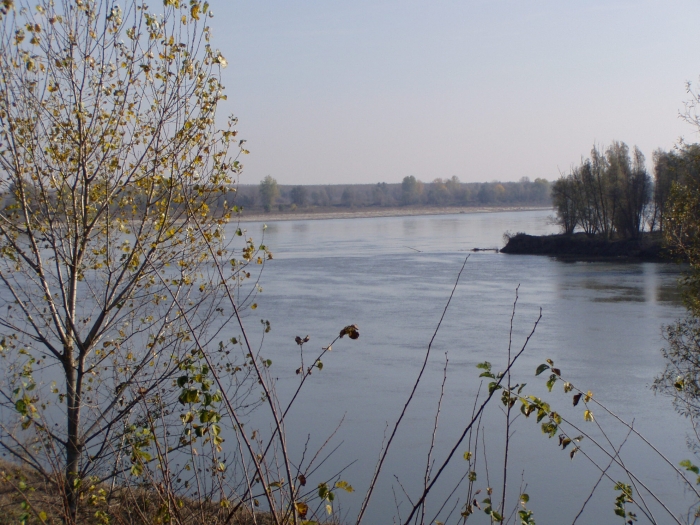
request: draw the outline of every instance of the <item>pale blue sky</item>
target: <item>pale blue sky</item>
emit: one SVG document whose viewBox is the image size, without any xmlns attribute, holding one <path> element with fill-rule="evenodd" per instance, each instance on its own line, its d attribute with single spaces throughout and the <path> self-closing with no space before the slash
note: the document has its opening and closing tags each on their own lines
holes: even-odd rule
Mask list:
<svg viewBox="0 0 700 525">
<path fill-rule="evenodd" d="M 214 46 L 220 48 L 230 63 L 223 76 L 229 98 L 223 111 L 238 115 L 240 135 L 249 141 L 242 183 L 255 183 L 268 174 L 285 184 L 399 182 L 408 174 L 425 181 L 457 175 L 462 181 L 516 180 L 522 177 L 554 179 L 589 151 L 594 141 L 605 144 L 615 139 L 638 145 L 650 161 L 654 148 L 670 149 L 682 135 L 689 142 L 700 141 L 697 130 L 677 117 L 686 99 L 685 82 L 697 80 L 700 73 L 700 3 L 696 0 L 495 0 L 373 1 L 209 0 L 213 10 Z"/>
</svg>

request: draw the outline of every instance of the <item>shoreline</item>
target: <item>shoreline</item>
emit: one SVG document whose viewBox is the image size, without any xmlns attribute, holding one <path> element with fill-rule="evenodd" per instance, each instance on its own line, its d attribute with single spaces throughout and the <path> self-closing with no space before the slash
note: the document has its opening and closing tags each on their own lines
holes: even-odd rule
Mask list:
<svg viewBox="0 0 700 525">
<path fill-rule="evenodd" d="M 553 210 L 548 206 L 482 206 L 478 207 L 460 206 L 458 207 L 401 207 L 379 208 L 363 208 L 336 210 L 325 208 L 316 211 L 308 210 L 281 212 L 253 212 L 249 214 L 244 211 L 235 218 L 239 222 L 268 222 L 306 220 L 324 220 L 366 218 L 415 216 L 484 213 L 491 213 L 515 211 L 526 211 Z"/>
</svg>

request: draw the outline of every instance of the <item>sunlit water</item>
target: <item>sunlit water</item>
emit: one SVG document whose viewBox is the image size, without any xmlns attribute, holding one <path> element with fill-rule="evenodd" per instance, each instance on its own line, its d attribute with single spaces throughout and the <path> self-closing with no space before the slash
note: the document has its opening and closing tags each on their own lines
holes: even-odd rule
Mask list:
<svg viewBox="0 0 700 525">
<path fill-rule="evenodd" d="M 343 420 L 328 449 L 341 445 L 316 473 L 311 485 L 349 465 L 341 477 L 354 485 L 357 492 L 342 497 L 341 504 L 349 521 L 356 514 L 384 439 L 386 427 L 395 421 L 418 374 L 425 352 L 465 258 L 470 255 L 451 304 L 435 340 L 426 373 L 391 450 L 380 483 L 368 511 L 367 523 L 389 523 L 405 516 L 409 505 L 403 489 L 414 499 L 422 483 L 447 353 L 447 379 L 433 458 L 440 464 L 470 416 L 480 382 L 475 364 L 489 360 L 497 371 L 505 368 L 513 303 L 519 286 L 513 337 L 513 351 L 519 350 L 542 309 L 542 320 L 514 371 L 513 382 L 527 383 L 525 392 L 541 396 L 582 429 L 604 439 L 593 423 L 584 423 L 582 406 L 575 408 L 559 383 L 550 395 L 544 386 L 547 374 L 534 378 L 535 367 L 550 357 L 573 384 L 589 391 L 659 446 L 674 465 L 691 456 L 685 444 L 689 424 L 673 412 L 668 399 L 656 396 L 648 388 L 664 365 L 662 326 L 684 314 L 675 285 L 680 271 L 674 264 L 642 263 L 564 263 L 548 257 L 511 255 L 489 252 L 470 253 L 472 248 L 501 247 L 505 231 L 543 234 L 555 231 L 545 211 L 269 223 L 264 238 L 276 257 L 265 266 L 257 310 L 246 313 L 250 334 L 261 337 L 260 319 L 270 320 L 273 330 L 265 336 L 262 354 L 272 359 L 280 397 L 285 398 L 298 381 L 299 352 L 293 337 L 311 335 L 306 351 L 307 358 L 331 341 L 346 324 L 357 323 L 362 334 L 357 341 L 341 340 L 325 358 L 323 370 L 314 373 L 287 419 L 292 456 L 299 457 L 310 434 L 309 450 L 319 447 Z M 537 523 L 571 523 L 600 474 L 580 453 L 573 461 L 540 431 L 533 418 L 516 420 L 509 458 L 508 509 L 516 508 L 518 494 L 526 484 Z M 621 455 L 650 487 L 679 514 L 693 502 L 673 473 L 633 436 L 622 448 Z M 492 486 L 499 501 L 502 487 L 504 416 L 495 403 L 483 420 L 483 439 L 479 437 L 478 487 Z M 609 481 L 602 482 L 578 523 L 612 523 L 621 519 L 612 514 L 615 494 Z M 466 467 L 462 455 L 469 447 L 465 442 L 433 494 L 426 520 L 432 518 Z M 593 413 L 617 447 L 628 433 L 598 409 Z M 260 238 L 263 224 L 245 224 L 249 235 Z M 671 522 L 646 495 L 660 523 Z M 620 469 L 609 471 L 614 480 L 627 481 Z M 480 512 L 469 521 L 487 523 L 488 517 Z M 581 448 L 595 454 L 591 442 L 582 441 Z M 452 507 L 450 503 L 437 519 L 443 522 Z M 484 449 L 488 460 L 489 478 L 484 467 Z M 597 453 L 596 460 L 607 466 L 605 459 Z"/>
</svg>

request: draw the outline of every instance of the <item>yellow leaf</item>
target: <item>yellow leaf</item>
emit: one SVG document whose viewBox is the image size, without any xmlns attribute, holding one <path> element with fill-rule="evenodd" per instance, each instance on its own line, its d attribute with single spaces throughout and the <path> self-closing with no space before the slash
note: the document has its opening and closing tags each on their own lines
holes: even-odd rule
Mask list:
<svg viewBox="0 0 700 525">
<path fill-rule="evenodd" d="M 192 6 L 191 11 L 191 17 L 196 20 L 199 20 L 199 14 L 200 8 L 199 4 L 196 4 Z"/>
<path fill-rule="evenodd" d="M 38 514 L 41 521 L 44 522 L 47 520 L 47 516 L 46 512 L 42 511 Z"/>
<path fill-rule="evenodd" d="M 304 502 L 295 502 L 294 504 L 297 512 L 301 518 L 305 518 L 307 514 L 308 510 L 308 505 Z"/>
<path fill-rule="evenodd" d="M 326 510 L 329 515 L 333 514 L 332 513 L 332 506 L 329 504 L 326 505 Z"/>
<path fill-rule="evenodd" d="M 584 413 L 584 420 L 587 421 L 593 421 L 594 419 L 592 412 L 589 410 L 585 410 Z"/>
<path fill-rule="evenodd" d="M 593 396 L 593 393 L 589 390 L 586 394 L 584 398 L 584 402 L 588 403 Z"/>
</svg>

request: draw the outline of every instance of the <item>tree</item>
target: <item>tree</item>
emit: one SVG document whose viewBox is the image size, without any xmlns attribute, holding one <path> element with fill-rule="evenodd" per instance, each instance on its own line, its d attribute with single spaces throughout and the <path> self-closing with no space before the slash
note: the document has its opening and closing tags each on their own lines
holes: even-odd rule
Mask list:
<svg viewBox="0 0 700 525">
<path fill-rule="evenodd" d="M 557 220 L 562 229 L 565 234 L 572 234 L 578 222 L 577 213 L 577 207 L 575 203 L 575 194 L 573 181 L 566 177 L 560 177 L 552 186 L 552 199 L 557 215 Z"/>
<path fill-rule="evenodd" d="M 389 189 L 387 183 L 383 182 L 379 183 L 372 187 L 371 198 L 371 204 L 379 206 L 385 205 L 389 200 Z"/>
<path fill-rule="evenodd" d="M 682 279 L 685 303 L 693 317 L 700 318 L 700 148 L 688 148 L 682 157 L 681 166 L 683 175 L 681 180 L 673 182 L 671 188 L 665 208 L 666 212 L 664 216 L 664 238 L 676 255 L 688 261 L 690 265 L 690 270 Z"/>
<path fill-rule="evenodd" d="M 290 194 L 292 202 L 298 206 L 305 206 L 307 199 L 307 189 L 303 186 L 296 186 L 292 188 Z"/>
<path fill-rule="evenodd" d="M 18 427 L 3 419 L 0 428 L 0 446 L 51 480 L 64 479 L 56 489 L 64 495 L 64 520 L 73 524 L 88 475 L 102 480 L 126 471 L 137 477 L 146 470 L 155 436 L 162 440 L 165 450 L 178 450 L 179 433 L 169 434 L 168 422 L 179 422 L 177 377 L 196 367 L 206 376 L 191 339 L 209 340 L 208 328 L 226 317 L 221 312 L 221 281 L 211 275 L 209 264 L 219 256 L 229 260 L 221 235 L 231 212 L 213 213 L 214 206 L 235 181 L 242 165 L 230 152 L 236 136 L 234 117 L 222 131 L 216 127 L 216 109 L 225 98 L 218 71 L 227 64 L 220 52 L 209 45 L 208 4 L 165 0 L 162 15 L 151 14 L 138 2 L 129 0 L 124 8 L 112 0 L 49 0 L 6 2 L 0 8 L 0 190 L 8 196 L 0 212 L 0 286 L 3 378 L 0 393 L 5 413 L 15 413 Z M 252 245 L 242 259 L 253 257 Z"/>
<path fill-rule="evenodd" d="M 423 191 L 423 184 L 412 175 L 404 177 L 401 188 L 401 204 L 406 205 L 414 204 L 418 202 Z"/>
<path fill-rule="evenodd" d="M 680 280 L 685 305 L 688 311 L 687 317 L 665 328 L 668 345 L 663 351 L 666 362 L 666 369 L 655 381 L 654 386 L 656 390 L 672 397 L 676 411 L 691 419 L 697 440 L 692 447 L 697 452 L 700 445 L 700 350 L 700 144 L 689 145 L 681 143 L 677 151 L 668 153 L 656 151 L 654 155 L 656 184 L 655 193 L 656 207 L 659 211 L 664 239 L 674 252 L 689 263 L 690 269 Z M 700 130 L 700 119 L 697 113 L 697 105 L 700 99 L 689 83 L 687 89 L 690 97 L 682 118 Z"/>
<path fill-rule="evenodd" d="M 614 181 L 613 194 L 617 200 L 616 213 L 614 217 L 616 231 L 626 238 L 633 238 L 638 237 L 644 226 L 643 220 L 645 207 L 649 203 L 651 195 L 651 179 L 645 168 L 645 158 L 639 149 L 635 146 L 632 159 L 630 158 L 629 149 L 625 143 L 613 142 L 607 153 L 611 171 L 610 177 Z"/>
<path fill-rule="evenodd" d="M 666 152 L 660 149 L 656 149 L 653 154 L 654 174 L 654 222 L 658 222 L 658 227 L 662 232 L 664 229 L 664 217 L 666 214 L 666 207 L 673 183 L 677 181 L 680 174 L 679 163 L 680 165 L 680 158 L 674 151 Z"/>
<path fill-rule="evenodd" d="M 448 188 L 446 182 L 439 178 L 437 178 L 431 182 L 428 187 L 427 198 L 427 203 L 435 205 L 444 205 L 448 203 L 451 196 Z"/>
<path fill-rule="evenodd" d="M 579 166 L 572 167 L 571 172 L 555 183 L 552 188 L 552 196 L 558 215 L 558 219 L 565 233 L 571 233 L 578 227 L 589 235 L 599 234 L 609 240 L 614 234 L 626 238 L 636 238 L 645 229 L 648 206 L 651 198 L 652 188 L 651 178 L 646 171 L 644 157 L 638 148 L 634 148 L 633 158 L 630 157 L 628 145 L 621 142 L 614 142 L 603 152 L 596 147 L 592 149 L 590 158 L 582 160 Z"/>
<path fill-rule="evenodd" d="M 272 206 L 279 195 L 279 189 L 276 180 L 268 174 L 259 184 L 259 191 L 261 202 L 266 212 L 269 212 Z"/>
<path fill-rule="evenodd" d="M 346 207 L 353 207 L 357 200 L 357 196 L 354 188 L 349 186 L 345 188 L 341 196 L 341 204 Z"/>
</svg>

